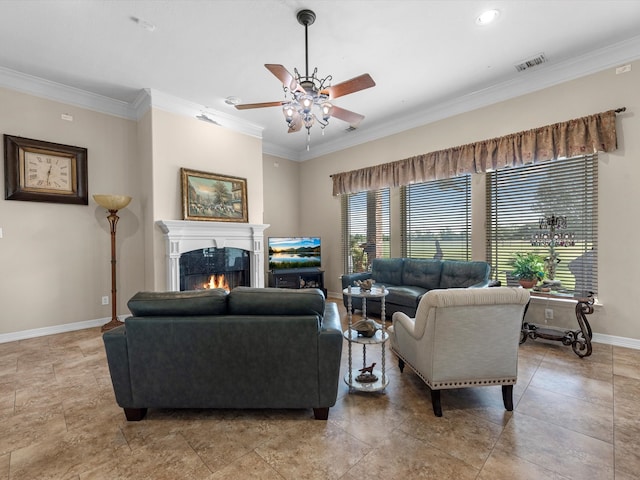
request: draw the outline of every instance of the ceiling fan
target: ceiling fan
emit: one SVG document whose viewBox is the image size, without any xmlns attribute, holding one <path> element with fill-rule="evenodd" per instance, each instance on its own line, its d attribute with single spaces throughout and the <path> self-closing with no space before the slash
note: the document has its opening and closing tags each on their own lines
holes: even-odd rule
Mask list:
<svg viewBox="0 0 640 480">
<path fill-rule="evenodd" d="M 316 121 L 320 124 L 323 132 L 332 116 L 349 123 L 352 127 L 356 127 L 364 119 L 363 115 L 347 110 L 332 104 L 331 101 L 342 96 L 375 86 L 375 82 L 369 74 L 364 74 L 346 81 L 331 86 L 332 75 L 329 75 L 322 79 L 317 76 L 317 67 L 309 76 L 308 57 L 308 26 L 314 23 L 316 16 L 314 12 L 305 8 L 298 12 L 296 16 L 299 23 L 305 27 L 305 76 L 301 75 L 294 67 L 295 76 L 291 74 L 282 64 L 265 64 L 266 68 L 277 78 L 282 82 L 286 100 L 248 104 L 240 104 L 235 106 L 238 110 L 282 106 L 289 133 L 299 131 L 304 126 L 307 130 L 307 151 L 309 147 L 310 130 Z M 313 114 L 313 106 L 319 107 L 320 115 Z"/>
</svg>

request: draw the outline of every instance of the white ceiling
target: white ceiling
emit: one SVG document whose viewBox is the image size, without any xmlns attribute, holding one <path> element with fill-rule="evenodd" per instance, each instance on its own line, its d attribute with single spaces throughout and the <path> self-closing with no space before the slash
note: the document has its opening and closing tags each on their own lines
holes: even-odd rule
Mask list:
<svg viewBox="0 0 640 480">
<path fill-rule="evenodd" d="M 295 160 L 303 160 L 541 88 L 640 58 L 640 0 L 558 0 L 554 1 L 486 0 L 252 0 L 0 0 L 0 85 L 7 72 L 18 72 L 134 105 L 142 89 L 150 89 L 185 101 L 216 118 L 217 113 L 262 127 L 264 151 Z M 346 132 L 348 124 L 333 118 L 323 137 L 318 126 L 311 130 L 311 148 L 307 153 L 305 131 L 289 134 L 280 108 L 239 111 L 223 102 L 227 96 L 238 96 L 246 103 L 283 100 L 282 84 L 263 66 L 271 62 L 304 72 L 304 28 L 296 20 L 297 10 L 311 8 L 318 18 L 309 28 L 309 69 L 317 67 L 319 76 L 333 75 L 333 85 L 366 72 L 374 78 L 377 86 L 335 100 L 335 104 L 366 116 L 356 131 Z M 476 15 L 489 8 L 496 8 L 502 13 L 494 24 L 482 27 L 475 24 Z M 514 65 L 543 52 L 548 63 L 517 73 Z M 144 21 L 156 26 L 153 31 L 143 28 Z"/>
</svg>

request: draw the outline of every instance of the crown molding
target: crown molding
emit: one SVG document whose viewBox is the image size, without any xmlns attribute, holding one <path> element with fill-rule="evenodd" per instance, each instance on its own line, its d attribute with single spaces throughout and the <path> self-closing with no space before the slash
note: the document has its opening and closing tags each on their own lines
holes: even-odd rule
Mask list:
<svg viewBox="0 0 640 480">
<path fill-rule="evenodd" d="M 192 117 L 205 113 L 215 124 L 242 133 L 257 137 L 262 138 L 263 127 L 243 121 L 229 115 L 195 103 L 187 101 L 153 89 L 145 89 L 141 90 L 134 101 L 130 103 L 99 95 L 38 77 L 15 71 L 4 67 L 0 67 L 0 86 L 9 89 L 49 100 L 75 106 L 97 112 L 131 120 L 138 120 L 152 107 L 157 108 L 174 113 Z"/>
<path fill-rule="evenodd" d="M 197 117 L 204 114 L 213 124 L 261 139 L 264 128 L 260 126 L 244 121 L 227 114 L 193 102 L 188 101 L 154 89 L 144 89 L 138 96 L 135 101 L 136 109 L 136 118 L 140 119 L 149 108 L 157 108 L 168 112 L 193 118 Z"/>
<path fill-rule="evenodd" d="M 67 104 L 118 117 L 129 119 L 135 119 L 135 112 L 129 103 L 89 92 L 48 80 L 19 72 L 0 66 L 0 86 L 13 90 L 46 99 Z"/>
<path fill-rule="evenodd" d="M 425 107 L 422 111 L 396 118 L 391 118 L 386 121 L 366 130 L 352 132 L 348 138 L 321 145 L 315 146 L 311 151 L 289 152 L 297 161 L 304 161 L 332 153 L 441 120 L 550 87 L 640 59 L 640 35 L 632 38 L 556 64 L 545 64 L 523 72 L 520 76 L 465 95 L 455 97 Z"/>
<path fill-rule="evenodd" d="M 146 112 L 150 110 L 152 106 L 152 102 L 151 95 L 149 89 L 141 89 L 131 105 L 134 111 L 135 120 L 139 121 L 143 117 Z"/>
<path fill-rule="evenodd" d="M 270 142 L 263 141 L 262 147 L 263 153 L 279 157 L 285 159 L 295 161 L 301 161 L 299 151 L 277 145 Z"/>
<path fill-rule="evenodd" d="M 425 125 L 456 115 L 547 88 L 632 61 L 640 59 L 640 34 L 627 40 L 554 64 L 543 64 L 530 70 L 526 70 L 513 79 L 464 95 L 425 106 L 422 111 L 396 118 L 392 118 L 364 130 L 357 130 L 348 134 L 343 138 L 321 145 L 316 145 L 310 152 L 291 149 L 263 141 L 263 152 L 272 155 L 295 161 L 305 161 Z M 0 66 L 0 86 L 39 97 L 115 116 L 138 121 L 151 107 L 186 116 L 193 117 L 204 114 L 217 125 L 258 138 L 262 138 L 263 127 L 242 120 L 222 112 L 152 89 L 143 89 L 131 104 L 5 68 Z"/>
</svg>

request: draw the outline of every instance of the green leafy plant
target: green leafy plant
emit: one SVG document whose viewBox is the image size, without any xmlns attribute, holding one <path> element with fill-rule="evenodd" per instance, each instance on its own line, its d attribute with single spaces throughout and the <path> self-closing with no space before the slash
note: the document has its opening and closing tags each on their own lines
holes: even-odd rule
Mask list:
<svg viewBox="0 0 640 480">
<path fill-rule="evenodd" d="M 511 274 L 514 278 L 525 280 L 531 280 L 536 279 L 539 281 L 543 279 L 545 274 L 544 269 L 544 259 L 539 255 L 532 253 L 516 253 L 516 257 L 511 262 L 512 269 Z"/>
</svg>

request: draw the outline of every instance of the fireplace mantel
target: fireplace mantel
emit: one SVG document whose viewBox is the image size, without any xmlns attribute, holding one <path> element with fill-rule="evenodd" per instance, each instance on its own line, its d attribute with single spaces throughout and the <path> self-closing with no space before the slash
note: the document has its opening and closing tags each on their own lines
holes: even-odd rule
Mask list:
<svg viewBox="0 0 640 480">
<path fill-rule="evenodd" d="M 170 291 L 180 291 L 180 264 L 179 260 L 182 253 L 202 248 L 239 248 L 249 251 L 251 287 L 264 287 L 265 274 L 264 255 L 264 230 L 270 226 L 266 224 L 257 224 L 226 222 L 212 222 L 177 220 L 160 220 L 156 222 L 165 235 L 167 262 L 167 286 Z"/>
</svg>

